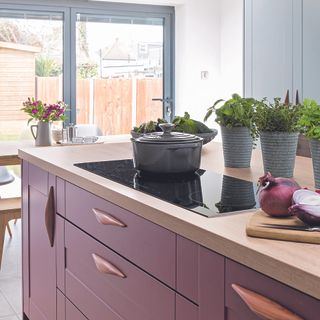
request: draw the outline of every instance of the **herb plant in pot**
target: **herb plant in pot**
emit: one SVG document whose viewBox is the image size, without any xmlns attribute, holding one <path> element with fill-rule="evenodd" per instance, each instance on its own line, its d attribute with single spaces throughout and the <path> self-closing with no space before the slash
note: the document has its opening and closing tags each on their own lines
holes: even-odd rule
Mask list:
<svg viewBox="0 0 320 320">
<path fill-rule="evenodd" d="M 313 165 L 315 184 L 315 188 L 320 188 L 320 106 L 315 100 L 305 99 L 303 105 L 301 113 L 301 117 L 299 121 L 299 125 L 304 135 L 310 139 L 311 153 Z"/>
<path fill-rule="evenodd" d="M 242 168 L 246 168 L 250 167 L 253 145 L 256 138 L 256 129 L 253 121 L 253 117 L 256 103 L 256 100 L 252 98 L 243 98 L 237 94 L 233 94 L 231 99 L 225 101 L 221 99 L 216 101 L 213 106 L 209 108 L 205 116 L 204 121 L 207 121 L 210 116 L 214 113 L 217 115 L 215 121 L 220 125 L 221 129 L 223 147 L 224 161 L 225 167 Z"/>
<path fill-rule="evenodd" d="M 257 106 L 254 118 L 261 141 L 261 145 L 264 168 L 264 172 L 270 172 L 275 177 L 282 177 L 291 178 L 293 174 L 299 134 L 298 126 L 298 122 L 301 112 L 301 104 L 294 105 L 287 102 L 282 103 L 280 98 L 275 98 L 273 103 L 268 103 L 265 98 L 257 104 Z"/>
</svg>

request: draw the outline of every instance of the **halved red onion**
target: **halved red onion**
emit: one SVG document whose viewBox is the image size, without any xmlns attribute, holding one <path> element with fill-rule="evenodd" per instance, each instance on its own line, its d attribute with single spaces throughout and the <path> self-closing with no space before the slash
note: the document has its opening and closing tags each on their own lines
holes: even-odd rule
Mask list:
<svg viewBox="0 0 320 320">
<path fill-rule="evenodd" d="M 292 179 L 279 177 L 277 178 L 273 177 L 269 171 L 263 176 L 259 178 L 259 201 L 261 209 L 266 213 L 271 216 L 278 217 L 282 217 L 289 216 L 292 214 L 287 210 L 292 204 L 292 197 L 294 192 L 300 188 L 299 184 L 298 184 Z"/>
<path fill-rule="evenodd" d="M 294 192 L 293 197 L 293 205 L 289 208 L 289 212 L 294 215 L 295 215 L 301 220 L 307 224 L 312 226 L 316 225 L 320 225 L 320 194 L 309 190 L 302 189 Z"/>
</svg>

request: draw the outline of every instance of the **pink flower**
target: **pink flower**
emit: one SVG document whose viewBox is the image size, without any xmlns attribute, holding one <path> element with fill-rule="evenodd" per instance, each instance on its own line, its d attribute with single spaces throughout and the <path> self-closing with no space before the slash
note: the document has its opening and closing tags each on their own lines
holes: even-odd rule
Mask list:
<svg viewBox="0 0 320 320">
<path fill-rule="evenodd" d="M 32 110 L 32 114 L 35 114 L 39 111 L 37 109 L 33 108 Z"/>
</svg>

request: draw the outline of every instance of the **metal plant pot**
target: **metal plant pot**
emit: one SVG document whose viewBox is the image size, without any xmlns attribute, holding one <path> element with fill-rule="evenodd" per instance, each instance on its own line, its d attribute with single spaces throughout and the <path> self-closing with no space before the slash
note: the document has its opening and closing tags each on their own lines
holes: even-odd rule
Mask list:
<svg viewBox="0 0 320 320">
<path fill-rule="evenodd" d="M 265 172 L 270 172 L 275 177 L 285 177 L 289 178 L 293 177 L 294 168 L 298 141 L 299 133 L 277 132 L 261 132 L 260 136 L 261 140 L 262 155 L 263 159 L 264 169 Z"/>
<path fill-rule="evenodd" d="M 160 125 L 164 133 L 156 133 L 146 134 L 139 138 L 132 138 L 134 167 L 138 170 L 151 173 L 170 173 L 175 174 L 179 173 L 194 172 L 200 168 L 201 154 L 203 139 L 193 135 L 175 132 L 171 132 L 175 125 L 165 123 Z"/>
<path fill-rule="evenodd" d="M 253 140 L 251 136 L 248 128 L 244 127 L 238 127 L 228 128 L 221 125 L 221 130 L 223 146 L 224 161 L 225 167 L 240 168 L 246 168 L 250 167 L 251 158 L 252 154 Z"/>
<path fill-rule="evenodd" d="M 318 140 L 312 139 L 310 143 L 311 145 L 311 151 L 313 167 L 314 175 L 315 186 L 316 188 L 320 188 L 320 141 Z"/>
</svg>

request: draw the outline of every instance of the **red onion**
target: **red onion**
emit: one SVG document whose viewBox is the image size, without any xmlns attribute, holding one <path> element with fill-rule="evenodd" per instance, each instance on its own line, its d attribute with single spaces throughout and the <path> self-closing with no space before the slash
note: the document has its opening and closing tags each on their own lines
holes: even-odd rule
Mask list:
<svg viewBox="0 0 320 320">
<path fill-rule="evenodd" d="M 283 217 L 291 215 L 288 209 L 292 204 L 292 199 L 293 193 L 301 187 L 292 179 L 278 177 L 280 178 L 273 177 L 269 171 L 268 173 L 263 176 L 259 178 L 259 200 L 261 208 L 264 212 L 271 216 Z"/>
<path fill-rule="evenodd" d="M 289 208 L 289 212 L 297 216 L 301 220 L 307 224 L 312 226 L 316 225 L 320 225 L 320 194 L 309 190 L 301 189 L 302 190 L 295 191 L 293 195 L 293 201 L 294 205 Z"/>
</svg>

